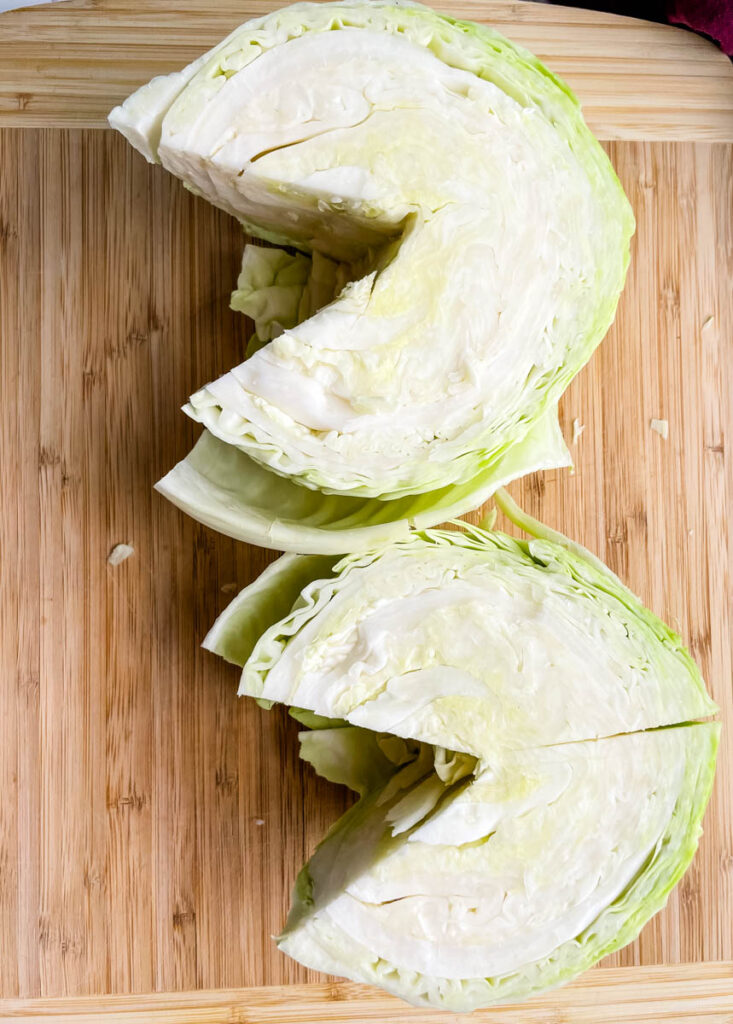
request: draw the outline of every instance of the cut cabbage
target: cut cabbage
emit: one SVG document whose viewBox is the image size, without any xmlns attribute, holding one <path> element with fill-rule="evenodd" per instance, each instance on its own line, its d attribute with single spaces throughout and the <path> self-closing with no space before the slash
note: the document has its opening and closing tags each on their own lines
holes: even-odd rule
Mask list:
<svg viewBox="0 0 733 1024">
<path fill-rule="evenodd" d="M 400 542 L 340 560 L 322 579 L 320 560 L 286 554 L 270 568 L 270 582 L 248 588 L 220 617 L 204 645 L 243 667 L 240 693 L 292 706 L 296 718 L 314 729 L 300 734 L 301 754 L 320 775 L 356 790 L 361 799 L 333 828 L 301 873 L 279 948 L 309 967 L 382 987 L 416 1004 L 457 1011 L 517 1000 L 568 980 L 632 938 L 663 903 L 694 855 L 713 776 L 719 726 L 702 720 L 717 710 L 682 642 L 593 555 L 521 513 L 505 495 L 498 496 L 502 509 L 534 536 L 527 542 L 477 528 L 421 531 Z M 300 586 L 288 615 L 281 610 Z M 254 614 L 261 637 L 252 645 Z"/>
<path fill-rule="evenodd" d="M 636 936 L 645 922 L 660 909 L 694 855 L 712 782 L 718 735 L 718 723 L 701 723 L 519 752 L 488 762 L 473 778 L 448 787 L 429 774 L 399 790 L 374 790 L 342 817 L 300 874 L 287 926 L 277 942 L 282 950 L 310 968 L 380 986 L 412 1003 L 459 1012 L 521 999 L 567 981 Z M 422 807 L 416 812 L 410 798 L 423 787 Z M 436 791 L 425 801 L 426 784 Z"/>
<path fill-rule="evenodd" d="M 110 114 L 110 122 L 149 158 L 159 161 L 200 195 L 236 216 L 249 232 L 281 246 L 271 251 L 247 247 L 233 305 L 255 319 L 256 333 L 245 361 L 192 395 L 185 411 L 207 428 L 199 447 L 159 484 L 162 493 L 200 520 L 239 538 L 289 550 L 335 553 L 372 546 L 476 507 L 502 483 L 537 468 L 570 464 L 557 424 L 557 399 L 603 337 L 613 317 L 627 266 L 633 216 L 610 162 L 585 125 L 573 94 L 533 57 L 488 28 L 441 16 L 414 3 L 353 2 L 297 5 L 249 22 L 191 67 L 143 88 Z"/>
<path fill-rule="evenodd" d="M 338 563 L 332 576 L 307 583 L 290 613 L 265 629 L 244 666 L 239 693 L 311 710 L 318 715 L 484 757 L 505 749 L 572 742 L 694 720 L 715 713 L 697 668 L 678 638 L 611 574 L 578 553 L 547 539 L 520 541 L 503 534 L 472 529 L 465 531 L 426 531 L 375 553 L 350 556 Z M 247 630 L 250 612 L 234 603 L 223 613 L 204 645 L 237 662 L 220 635 L 238 636 L 240 626 Z"/>
<path fill-rule="evenodd" d="M 386 500 L 324 494 L 301 487 L 291 479 L 271 472 L 240 450 L 204 431 L 191 453 L 158 482 L 156 488 L 178 507 L 206 525 L 238 540 L 282 551 L 333 555 L 362 550 L 409 536 L 410 530 L 427 528 L 481 505 L 501 486 L 528 473 L 570 463 L 554 408 L 519 443 L 512 445 L 495 466 L 463 485 L 449 485 L 427 493 Z"/>
</svg>

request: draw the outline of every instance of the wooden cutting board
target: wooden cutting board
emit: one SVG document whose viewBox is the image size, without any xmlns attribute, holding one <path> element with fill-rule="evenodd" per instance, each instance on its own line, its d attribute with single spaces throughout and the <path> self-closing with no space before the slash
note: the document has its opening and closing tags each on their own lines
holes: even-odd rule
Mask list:
<svg viewBox="0 0 733 1024">
<path fill-rule="evenodd" d="M 269 938 L 282 924 L 296 871 L 350 799 L 298 762 L 295 722 L 235 698 L 237 672 L 198 647 L 209 626 L 237 588 L 253 580 L 274 555 L 218 536 L 183 516 L 152 491 L 153 482 L 189 450 L 197 430 L 178 409 L 190 392 L 242 359 L 248 325 L 227 307 L 244 241 L 237 226 L 102 128 L 107 109 L 152 74 L 179 67 L 244 19 L 274 6 L 264 0 L 218 2 L 74 0 L 0 16 L 0 997 L 0 1019 L 151 1021 L 424 1021 L 440 1019 L 358 986 L 327 983 L 278 954 Z M 629 278 L 614 328 L 562 400 L 562 425 L 570 441 L 575 420 L 586 427 L 572 447 L 577 469 L 537 475 L 511 489 L 526 509 L 595 550 L 652 608 L 681 631 L 703 670 L 725 721 L 717 779 L 698 856 L 664 911 L 645 927 L 639 940 L 569 987 L 522 1007 L 477 1014 L 476 1020 L 504 1022 L 731 1021 L 733 1013 L 733 698 L 731 690 L 731 548 L 733 400 L 733 71 L 713 46 L 682 30 L 531 3 L 443 0 L 444 10 L 493 23 L 535 51 L 576 88 L 630 196 L 638 221 Z M 120 541 L 133 545 L 134 555 L 114 568 L 106 556 Z M 667 441 L 649 428 L 652 417 L 669 421 Z"/>
</svg>

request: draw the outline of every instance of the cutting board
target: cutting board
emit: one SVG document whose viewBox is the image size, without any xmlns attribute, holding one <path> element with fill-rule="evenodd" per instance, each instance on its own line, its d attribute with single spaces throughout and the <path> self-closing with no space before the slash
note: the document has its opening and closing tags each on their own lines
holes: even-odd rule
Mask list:
<svg viewBox="0 0 733 1024">
<path fill-rule="evenodd" d="M 275 556 L 219 536 L 189 520 L 152 491 L 153 483 L 188 451 L 197 430 L 178 409 L 189 393 L 241 360 L 249 326 L 227 307 L 244 241 L 237 225 L 102 128 L 108 108 L 152 74 L 180 67 L 243 20 L 272 6 L 264 0 L 205 2 L 74 1 L 0 16 L 0 992 L 0 1020 L 225 1021 L 447 1021 L 361 987 L 325 981 L 278 954 L 270 938 L 282 925 L 296 871 L 351 798 L 298 762 L 296 723 L 236 698 L 237 672 L 198 646 L 217 612 Z M 682 30 L 532 3 L 443 2 L 445 10 L 491 23 L 534 50 L 575 87 L 629 194 L 638 222 L 627 286 L 610 334 L 561 402 L 562 427 L 571 442 L 574 420 L 585 428 L 571 445 L 576 468 L 532 476 L 511 489 L 524 508 L 597 552 L 655 611 L 679 630 L 702 668 L 725 722 L 717 778 L 699 853 L 682 883 L 636 942 L 569 987 L 528 1004 L 475 1015 L 485 1022 L 731 1021 L 733 1013 L 733 694 L 731 690 L 731 537 L 733 405 L 733 70 L 712 45 Z M 116 567 L 107 563 L 109 550 L 124 541 L 135 553 Z M 669 421 L 667 440 L 649 428 L 652 417 Z"/>
</svg>

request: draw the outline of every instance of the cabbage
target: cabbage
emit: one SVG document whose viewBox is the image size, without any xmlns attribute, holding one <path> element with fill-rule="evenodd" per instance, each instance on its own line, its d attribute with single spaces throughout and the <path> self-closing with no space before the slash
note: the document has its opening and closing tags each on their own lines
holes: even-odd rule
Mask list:
<svg viewBox="0 0 733 1024">
<path fill-rule="evenodd" d="M 184 411 L 207 428 L 194 451 L 159 483 L 159 490 L 197 519 L 240 539 L 292 551 L 335 553 L 372 547 L 476 507 L 507 480 L 537 469 L 570 463 L 557 423 L 557 400 L 609 328 L 624 280 L 634 217 L 608 159 L 585 125 L 576 99 L 539 61 L 488 28 L 442 16 L 420 5 L 358 1 L 349 3 L 299 4 L 247 23 L 189 68 L 146 85 L 110 114 L 110 120 L 148 159 L 159 161 L 194 191 L 239 219 L 247 231 L 278 246 L 269 250 L 247 246 L 232 306 L 255 319 L 255 333 L 244 361 L 192 395 Z"/>
<path fill-rule="evenodd" d="M 275 619 L 261 634 L 244 665 L 239 693 L 306 709 L 321 716 L 483 757 L 504 749 L 572 742 L 696 720 L 715 712 L 698 670 L 678 638 L 610 574 L 572 550 L 546 539 L 521 540 L 471 527 L 463 532 L 427 530 L 373 553 L 351 555 L 337 563 L 331 576 L 306 583 L 288 615 Z M 224 636 L 250 629 L 250 611 L 235 602 L 224 612 L 203 645 L 240 664 Z M 249 589 L 236 600 L 246 602 Z M 263 611 L 258 626 L 270 616 Z"/>
<path fill-rule="evenodd" d="M 463 485 L 442 487 L 435 491 L 384 501 L 374 498 L 328 495 L 301 487 L 292 480 L 270 472 L 239 449 L 223 442 L 205 430 L 189 456 L 177 464 L 155 487 L 173 503 L 198 521 L 238 540 L 282 551 L 334 555 L 363 549 L 409 536 L 411 528 L 422 529 L 453 517 L 486 501 L 498 487 L 528 473 L 569 462 L 554 409 L 520 442 L 512 446 L 496 466 Z"/>
<path fill-rule="evenodd" d="M 431 773 L 395 791 L 400 776 L 361 799 L 334 827 L 300 875 L 287 924 L 278 947 L 308 967 L 379 986 L 415 1004 L 463 1011 L 523 998 L 565 982 L 635 937 L 644 923 L 661 908 L 695 852 L 712 780 L 718 735 L 717 723 L 696 724 L 521 751 L 491 760 L 470 779 L 447 787 Z"/>
<path fill-rule="evenodd" d="M 377 985 L 414 1003 L 457 1012 L 523 998 L 570 979 L 633 937 L 660 907 L 694 855 L 712 782 L 719 730 L 717 723 L 699 721 L 717 711 L 692 660 L 678 638 L 594 556 L 520 513 L 505 495 L 501 507 L 535 536 L 526 541 L 478 528 L 421 531 L 402 541 L 328 564 L 304 556 L 284 555 L 221 615 L 204 645 L 242 667 L 240 693 L 289 705 L 299 720 L 315 728 L 301 733 L 301 755 L 325 778 L 351 787 L 361 798 L 330 831 L 299 876 L 280 948 L 308 967 Z"/>
</svg>

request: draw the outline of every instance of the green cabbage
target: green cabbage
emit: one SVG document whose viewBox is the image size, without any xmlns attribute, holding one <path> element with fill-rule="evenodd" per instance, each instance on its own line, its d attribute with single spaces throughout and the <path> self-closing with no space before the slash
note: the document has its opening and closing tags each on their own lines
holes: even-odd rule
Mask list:
<svg viewBox="0 0 733 1024">
<path fill-rule="evenodd" d="M 565 447 L 554 410 L 498 461 L 496 466 L 463 485 L 449 485 L 428 493 L 387 500 L 323 494 L 300 486 L 292 480 L 270 472 L 239 449 L 204 431 L 191 453 L 155 485 L 173 503 L 199 521 L 235 539 L 283 551 L 337 555 L 408 537 L 411 529 L 424 529 L 484 503 L 498 487 L 528 473 L 566 463 Z"/>
<path fill-rule="evenodd" d="M 263 631 L 244 666 L 239 693 L 311 710 L 319 715 L 483 757 L 502 749 L 570 742 L 690 721 L 715 712 L 696 666 L 676 636 L 609 573 L 577 553 L 546 539 L 521 540 L 473 528 L 462 531 L 425 531 L 374 553 L 349 556 L 336 565 L 332 575 L 306 584 L 289 612 Z M 249 630 L 250 611 L 234 602 L 219 620 L 204 645 L 239 663 L 221 634 L 237 635 L 240 621 Z"/>
<path fill-rule="evenodd" d="M 400 542 L 340 560 L 324 576 L 315 560 L 286 554 L 269 571 L 280 586 L 253 584 L 222 614 L 204 645 L 243 667 L 240 693 L 293 706 L 295 717 L 315 729 L 301 733 L 301 754 L 324 778 L 347 785 L 360 795 L 359 802 L 336 823 L 299 876 L 280 948 L 309 967 L 381 986 L 413 1003 L 460 1011 L 523 998 L 569 979 L 636 936 L 643 924 L 661 908 L 695 852 L 713 776 L 719 724 L 699 721 L 717 711 L 683 643 L 594 556 L 521 514 L 504 494 L 500 505 L 535 536 L 526 541 L 476 528 L 422 531 Z"/>
<path fill-rule="evenodd" d="M 661 908 L 695 853 L 712 781 L 718 736 L 717 722 L 690 725 L 516 752 L 489 763 L 472 778 L 448 787 L 430 773 L 398 790 L 374 789 L 336 824 L 299 877 L 288 922 L 277 943 L 283 951 L 311 968 L 379 986 L 413 1003 L 461 1011 L 524 998 L 568 980 L 636 937 L 643 924 Z"/>
<path fill-rule="evenodd" d="M 488 28 L 446 17 L 414 3 L 356 2 L 299 4 L 247 23 L 189 68 L 146 85 L 110 114 L 110 121 L 149 159 L 158 161 L 198 194 L 237 217 L 249 233 L 275 243 L 276 249 L 247 247 L 232 305 L 255 319 L 255 332 L 245 361 L 194 393 L 184 410 L 207 429 L 195 450 L 160 482 L 159 490 L 196 518 L 234 537 L 285 550 L 334 553 L 371 547 L 477 507 L 502 483 L 533 470 L 570 463 L 557 423 L 557 400 L 604 335 L 613 317 L 626 272 L 633 218 L 621 186 L 568 89 L 535 59 Z"/>
</svg>

